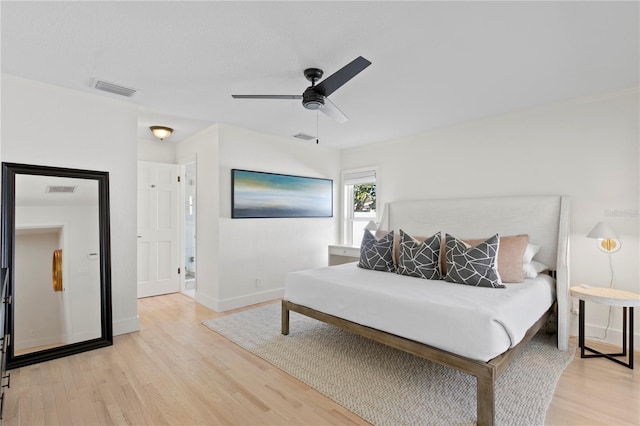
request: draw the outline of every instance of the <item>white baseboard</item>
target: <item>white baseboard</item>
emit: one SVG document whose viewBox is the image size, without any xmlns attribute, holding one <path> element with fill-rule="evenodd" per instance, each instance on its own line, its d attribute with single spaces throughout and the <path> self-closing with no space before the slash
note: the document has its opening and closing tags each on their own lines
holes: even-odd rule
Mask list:
<svg viewBox="0 0 640 426">
<path fill-rule="evenodd" d="M 610 327 L 607 333 L 606 339 L 602 339 L 605 334 L 605 327 L 585 324 L 585 339 L 588 340 L 605 343 L 620 347 L 622 346 L 622 341 L 623 337 L 622 330 L 614 329 Z M 634 333 L 633 340 L 634 338 L 634 350 L 640 350 L 640 336 L 638 333 Z"/>
<path fill-rule="evenodd" d="M 41 336 L 33 338 L 28 339 L 14 340 L 14 350 L 23 350 L 29 348 L 34 348 L 51 345 L 58 344 L 64 344 L 64 338 L 61 334 L 57 336 Z"/>
<path fill-rule="evenodd" d="M 62 336 L 44 337 L 19 341 L 15 341 L 15 346 L 17 350 L 28 348 L 43 346 L 65 342 L 64 344 L 78 342 L 93 339 L 97 337 L 94 333 L 81 333 L 65 338 Z M 113 336 L 138 331 L 140 328 L 139 318 L 137 315 L 136 317 L 122 320 L 113 321 Z"/>
<path fill-rule="evenodd" d="M 284 295 L 284 288 L 277 289 L 233 298 L 220 300 L 200 293 L 196 290 L 195 301 L 217 312 L 223 312 L 264 302 L 282 298 Z"/>
<path fill-rule="evenodd" d="M 76 333 L 68 337 L 67 343 L 73 343 L 80 342 L 97 338 L 99 338 L 101 334 L 101 329 L 98 329 L 93 332 L 90 332 Z"/>
<path fill-rule="evenodd" d="M 140 323 L 139 316 L 135 316 L 130 318 L 118 320 L 114 320 L 112 324 L 113 324 L 113 334 L 114 336 L 128 333 L 138 331 L 140 330 Z"/>
<path fill-rule="evenodd" d="M 603 339 L 606 327 L 585 323 L 585 339 L 588 340 L 605 343 L 620 347 L 622 346 L 622 339 L 623 337 L 621 329 L 610 326 L 606 334 L 607 334 L 606 339 Z M 571 335 L 578 337 L 578 316 L 572 313 L 572 320 Z M 640 351 L 640 334 L 635 331 L 633 338 L 634 350 L 636 351 Z M 622 326 L 619 323 L 617 327 Z"/>
<path fill-rule="evenodd" d="M 203 294 L 196 289 L 195 296 L 195 301 L 200 304 L 204 306 L 217 312 L 220 312 L 218 307 L 219 303 L 218 299 L 213 298 L 207 295 Z"/>
</svg>

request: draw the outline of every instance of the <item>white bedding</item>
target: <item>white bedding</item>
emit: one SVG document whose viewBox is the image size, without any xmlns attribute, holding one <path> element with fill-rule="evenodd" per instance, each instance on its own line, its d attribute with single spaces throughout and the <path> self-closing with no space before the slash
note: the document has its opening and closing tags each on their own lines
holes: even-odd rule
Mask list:
<svg viewBox="0 0 640 426">
<path fill-rule="evenodd" d="M 357 267 L 357 263 L 287 273 L 284 299 L 338 317 L 419 342 L 472 359 L 488 361 L 520 342 L 526 332 L 555 301 L 555 282 L 550 276 L 543 274 L 534 279 L 526 279 L 524 283 L 508 284 L 506 289 L 483 288 L 451 283 L 439 280 L 426 280 L 391 273 L 367 270 Z"/>
</svg>

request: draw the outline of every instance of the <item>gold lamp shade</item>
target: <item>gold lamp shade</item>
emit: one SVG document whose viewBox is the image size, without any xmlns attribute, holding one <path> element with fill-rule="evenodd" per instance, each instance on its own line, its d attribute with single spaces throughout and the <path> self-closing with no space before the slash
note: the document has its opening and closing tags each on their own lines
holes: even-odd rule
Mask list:
<svg viewBox="0 0 640 426">
<path fill-rule="evenodd" d="M 58 249 L 53 252 L 52 273 L 53 289 L 56 293 L 63 290 L 62 274 L 62 249 Z"/>
</svg>

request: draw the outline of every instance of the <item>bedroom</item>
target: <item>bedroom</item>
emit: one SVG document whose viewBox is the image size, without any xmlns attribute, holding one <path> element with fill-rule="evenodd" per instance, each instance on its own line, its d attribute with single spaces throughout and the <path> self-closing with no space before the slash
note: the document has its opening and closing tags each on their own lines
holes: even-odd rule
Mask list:
<svg viewBox="0 0 640 426">
<path fill-rule="evenodd" d="M 394 137 L 371 136 L 379 144 L 338 150 L 330 147 L 331 122 L 320 127 L 321 145 L 301 143 L 288 137 L 289 132 L 275 136 L 269 131 L 262 132 L 226 124 L 214 125 L 176 145 L 157 147 L 138 136 L 139 112 L 136 105 L 81 90 L 66 89 L 30 75 L 11 76 L 12 59 L 3 33 L 3 70 L 2 93 L 2 161 L 48 164 L 111 171 L 112 215 L 119 223 L 112 228 L 113 254 L 114 329 L 117 334 L 139 329 L 135 287 L 135 204 L 136 159 L 181 161 L 197 151 L 198 161 L 208 165 L 199 169 L 198 180 L 220 189 L 199 197 L 199 206 L 208 218 L 199 224 L 199 232 L 212 236 L 197 251 L 208 260 L 201 270 L 200 303 L 221 310 L 278 297 L 285 271 L 326 264 L 326 247 L 339 241 L 341 223 L 337 214 L 332 220 L 278 221 L 273 223 L 232 221 L 229 217 L 229 169 L 238 168 L 327 177 L 339 183 L 342 170 L 378 165 L 379 169 L 379 201 L 483 195 L 566 193 L 572 197 L 571 248 L 572 281 L 596 284 L 609 279 L 608 261 L 584 235 L 600 220 L 608 220 L 621 236 L 624 248 L 613 256 L 617 285 L 628 290 L 638 289 L 638 120 L 637 43 L 627 44 L 629 61 L 611 67 L 631 66 L 635 81 L 604 88 L 595 87 L 583 95 L 506 111 L 493 111 L 481 117 L 425 131 L 404 128 Z M 358 88 L 358 80 L 345 87 L 339 104 L 355 121 L 361 108 L 355 95 L 377 84 L 369 74 L 361 77 L 370 83 Z M 279 111 L 279 122 L 301 118 L 308 132 L 315 132 L 315 113 L 311 120 L 297 104 Z M 469 93 L 452 85 L 459 108 L 467 102 L 490 99 L 492 87 L 487 85 L 485 94 Z M 234 90 L 257 90 L 255 71 L 245 70 L 238 87 L 224 89 L 227 97 Z M 296 89 L 306 83 L 298 71 L 306 61 L 287 71 L 287 88 Z M 353 53 L 332 53 L 333 69 L 362 53 L 354 41 Z M 245 104 L 232 107 L 246 113 L 247 119 L 266 112 L 261 105 Z M 604 308 L 593 322 L 594 333 L 603 333 L 607 314 Z M 326 67 L 322 58 L 308 57 L 307 49 L 297 45 L 303 60 Z M 252 242 L 256 249 L 249 255 L 233 241 Z M 264 255 L 275 247 L 285 266 Z M 265 287 L 258 293 L 253 282 L 258 274 L 264 278 Z M 11 9 L 2 2 L 3 31 Z M 489 183 L 481 186 L 476 174 L 482 171 Z M 608 45 L 604 36 L 602 50 L 615 50 L 619 44 Z M 615 312 L 611 323 L 619 330 L 620 317 Z M 281 239 L 287 232 L 305 237 Z M 283 72 L 281 64 L 272 64 L 274 73 Z M 422 160 L 435 159 L 426 170 Z M 376 67 L 390 66 L 370 58 Z M 593 63 L 607 64 L 595 54 Z M 164 60 L 157 61 L 157 70 L 163 70 Z M 424 185 L 423 180 L 437 179 L 434 184 Z M 438 111 L 430 110 L 424 115 L 435 116 Z M 415 84 L 419 84 L 420 73 L 416 73 Z"/>
</svg>

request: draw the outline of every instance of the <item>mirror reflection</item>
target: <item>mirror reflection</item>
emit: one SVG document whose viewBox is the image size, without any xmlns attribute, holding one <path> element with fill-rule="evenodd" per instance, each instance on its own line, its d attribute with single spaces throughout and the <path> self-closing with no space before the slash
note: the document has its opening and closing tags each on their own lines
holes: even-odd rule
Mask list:
<svg viewBox="0 0 640 426">
<path fill-rule="evenodd" d="M 23 174 L 16 174 L 15 180 L 14 325 L 13 343 L 15 356 L 101 337 L 101 309 L 99 199 L 98 180 Z"/>
</svg>

